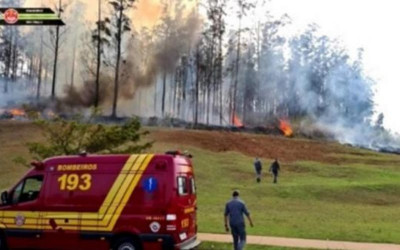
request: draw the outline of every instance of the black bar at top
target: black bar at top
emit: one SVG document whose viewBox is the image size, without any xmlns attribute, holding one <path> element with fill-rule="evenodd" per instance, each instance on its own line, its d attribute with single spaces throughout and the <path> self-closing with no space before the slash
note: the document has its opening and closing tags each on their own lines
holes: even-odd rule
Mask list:
<svg viewBox="0 0 400 250">
<path fill-rule="evenodd" d="M 1 13 L 3 13 L 7 10 L 9 9 L 13 9 L 17 11 L 20 14 L 54 14 L 55 12 L 49 8 L 15 8 L 11 7 L 5 8 L 1 7 L 0 10 Z"/>
<path fill-rule="evenodd" d="M 4 21 L 5 20 L 0 20 L 0 27 L 1 25 L 14 26 L 33 26 L 37 25 L 44 26 L 62 26 L 66 24 L 61 20 L 19 20 L 15 23 L 13 24 L 9 24 Z"/>
</svg>

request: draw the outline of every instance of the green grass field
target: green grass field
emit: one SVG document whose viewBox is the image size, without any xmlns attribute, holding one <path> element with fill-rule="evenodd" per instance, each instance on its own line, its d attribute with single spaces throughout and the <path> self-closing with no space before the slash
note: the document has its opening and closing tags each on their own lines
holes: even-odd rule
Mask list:
<svg viewBox="0 0 400 250">
<path fill-rule="evenodd" d="M 400 228 L 398 224 L 400 220 L 400 157 L 347 147 L 340 147 L 340 152 L 330 152 L 326 161 L 319 162 L 302 160 L 282 163 L 282 172 L 277 185 L 271 183 L 271 178 L 266 171 L 272 159 L 264 159 L 264 175 L 261 183 L 256 183 L 252 163 L 254 158 L 236 151 L 215 152 L 208 149 L 180 143 L 178 137 L 175 141 L 165 142 L 157 142 L 152 151 L 161 152 L 170 149 L 187 149 L 193 154 L 198 188 L 198 216 L 199 232 L 224 233 L 223 214 L 225 202 L 230 199 L 232 190 L 239 189 L 252 215 L 255 224 L 255 228 L 248 228 L 248 235 L 259 235 L 370 242 L 400 243 Z M 27 169 L 17 165 L 11 160 L 18 156 L 29 157 L 28 153 L 24 147 L 26 141 L 42 139 L 41 135 L 29 125 L 4 126 L 0 123 L 0 187 L 5 188 L 15 183 Z M 247 248 L 251 249 L 265 249 L 263 248 Z"/>
<path fill-rule="evenodd" d="M 223 233 L 223 212 L 225 202 L 230 199 L 231 192 L 235 189 L 240 189 L 242 199 L 246 202 L 255 223 L 255 228 L 248 228 L 248 234 L 338 240 L 400 243 L 400 228 L 398 224 L 400 217 L 400 166 L 388 165 L 373 165 L 357 163 L 342 165 L 333 165 L 315 162 L 297 162 L 287 165 L 283 164 L 283 170 L 277 186 L 271 183 L 272 178 L 265 173 L 261 183 L 256 183 L 251 158 L 235 152 L 215 153 L 206 150 L 195 148 L 188 148 L 194 155 L 195 170 L 197 178 L 199 206 L 199 231 L 204 232 Z M 162 149 L 169 149 L 172 145 L 162 145 Z M 271 162 L 268 158 L 264 162 Z M 155 146 L 160 149 L 160 144 Z"/>
<path fill-rule="evenodd" d="M 223 243 L 207 242 L 202 242 L 198 249 L 199 250 L 232 250 L 232 244 Z M 246 250 L 297 250 L 301 248 L 276 247 L 270 246 L 250 245 L 246 245 Z M 302 248 L 302 250 L 306 250 L 308 249 Z"/>
</svg>

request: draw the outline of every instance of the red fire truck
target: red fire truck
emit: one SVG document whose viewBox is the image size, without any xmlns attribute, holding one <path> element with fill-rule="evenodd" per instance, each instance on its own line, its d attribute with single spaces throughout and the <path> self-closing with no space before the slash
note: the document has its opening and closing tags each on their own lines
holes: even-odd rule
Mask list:
<svg viewBox="0 0 400 250">
<path fill-rule="evenodd" d="M 191 159 L 177 152 L 169 152 L 165 154 L 154 155 L 150 154 L 130 155 L 87 155 L 54 157 L 41 162 L 32 163 L 32 167 L 25 176 L 12 188 L 1 195 L 2 203 L 0 210 L 0 250 L 7 249 L 111 249 L 121 250 L 174 249 L 192 249 L 199 244 L 196 238 L 197 229 L 196 218 L 196 188 Z"/>
</svg>

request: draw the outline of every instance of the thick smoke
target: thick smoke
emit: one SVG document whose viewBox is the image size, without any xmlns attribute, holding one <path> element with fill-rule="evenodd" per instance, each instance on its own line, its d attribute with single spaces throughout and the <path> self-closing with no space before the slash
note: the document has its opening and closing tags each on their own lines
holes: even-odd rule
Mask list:
<svg viewBox="0 0 400 250">
<path fill-rule="evenodd" d="M 123 53 L 121 61 L 120 79 L 119 86 L 119 103 L 120 105 L 119 112 L 125 115 L 131 115 L 133 110 L 132 106 L 139 90 L 143 92 L 157 84 L 160 77 L 169 81 L 174 74 L 182 55 L 188 54 L 196 42 L 200 27 L 201 22 L 197 15 L 185 6 L 182 2 L 178 1 L 173 9 L 169 9 L 167 5 L 162 12 L 161 19 L 151 27 L 141 27 L 139 31 L 135 21 L 131 24 L 133 29 L 132 34 L 126 34 L 123 43 Z M 95 58 L 96 52 L 94 46 L 89 44 L 84 52 L 82 59 L 87 69 L 85 69 L 87 80 L 85 84 L 73 87 L 67 86 L 65 89 L 65 97 L 61 99 L 67 106 L 88 107 L 92 105 L 94 98 L 94 71 L 96 59 Z M 114 67 L 109 65 L 115 64 L 115 49 L 105 46 L 103 57 L 110 62 L 106 65 L 102 64 L 101 84 L 100 95 L 100 102 L 103 108 L 107 109 L 107 105 L 112 103 L 114 83 Z M 136 20 L 136 12 L 134 10 L 132 20 Z M 86 38 L 85 43 L 91 43 Z M 137 115 L 144 115 L 141 111 Z M 148 3 L 152 5 L 155 3 Z"/>
<path fill-rule="evenodd" d="M 274 93 L 284 92 L 288 94 L 282 99 L 278 99 L 278 106 L 284 106 L 289 104 L 288 112 L 295 116 L 308 117 L 312 122 L 304 122 L 302 129 L 307 130 L 304 126 L 313 126 L 319 131 L 323 131 L 325 136 L 332 137 L 342 143 L 378 150 L 400 152 L 400 140 L 391 134 L 373 120 L 374 114 L 374 102 L 373 104 L 375 82 L 365 74 L 362 64 L 362 50 L 360 50 L 357 58 L 351 60 L 347 52 L 338 42 L 320 34 L 316 26 L 311 26 L 304 33 L 292 39 L 288 44 L 291 53 L 287 63 L 288 67 L 286 73 L 284 68 L 282 68 L 280 60 L 268 61 L 275 72 L 283 73 L 271 82 L 287 82 L 289 90 L 284 87 L 276 87 Z M 266 75 L 277 76 L 267 71 Z M 287 74 L 289 80 L 285 79 Z"/>
<path fill-rule="evenodd" d="M 157 74 L 165 74 L 169 75 L 174 74 L 179 62 L 183 56 L 187 56 L 191 49 L 197 42 L 201 21 L 194 12 L 185 13 L 185 6 L 178 2 L 173 12 L 165 7 L 160 22 L 154 26 L 152 31 L 146 28 L 142 29 L 137 35 L 136 42 L 131 42 L 128 46 L 128 52 L 127 63 L 125 66 L 125 70 L 129 71 L 127 80 L 132 82 L 136 88 L 152 86 L 156 81 Z"/>
<path fill-rule="evenodd" d="M 284 29 L 291 26 L 291 20 L 286 16 L 275 18 L 268 14 L 267 20 L 257 21 L 250 15 L 244 20 L 241 32 L 241 44 L 237 44 L 239 31 L 231 18 L 226 18 L 226 24 L 221 44 L 216 44 L 217 39 L 212 33 L 216 27 L 208 16 L 184 7 L 181 1 L 171 1 L 172 5 L 163 5 L 156 11 L 160 16 L 156 22 L 150 17 L 152 25 L 148 27 L 140 27 L 135 21 L 135 11 L 132 12 L 132 32 L 123 40 L 123 51 L 120 78 L 120 87 L 118 109 L 119 115 L 159 116 L 212 125 L 231 125 L 232 106 L 235 105 L 235 115 L 248 127 L 269 126 L 270 122 L 283 117 L 300 122 L 298 133 L 315 130 L 322 131 L 326 137 L 331 137 L 341 142 L 374 149 L 391 148 L 400 148 L 398 141 L 373 120 L 375 113 L 373 100 L 375 82 L 367 76 L 362 64 L 362 50 L 355 59 L 338 41 L 323 35 L 315 25 L 311 25 L 302 33 L 289 35 Z M 96 59 L 95 47 L 91 41 L 91 31 L 83 34 L 87 38 L 78 41 L 78 53 L 82 55 L 81 62 L 74 64 L 69 62 L 64 51 L 61 64 L 69 63 L 57 77 L 65 81 L 64 94 L 55 107 L 62 112 L 78 109 L 85 109 L 92 106 L 94 98 L 94 71 Z M 114 70 L 113 63 L 102 64 L 100 87 L 100 104 L 104 111 L 108 111 L 112 103 L 114 84 Z M 27 92 L 15 90 L 11 98 L 0 94 L 0 105 L 4 105 L 11 100 L 26 98 Z M 218 84 L 216 51 L 219 45 L 222 49 L 221 80 Z M 115 57 L 115 48 L 104 46 L 104 60 Z M 65 51 L 71 51 L 76 44 L 73 39 L 69 39 L 64 47 Z M 76 65 L 76 72 L 81 72 L 81 83 L 77 74 L 71 79 L 72 65 Z M 237 97 L 232 99 L 235 78 L 237 72 Z M 30 91 L 32 97 L 35 91 Z M 252 23 L 245 27 L 245 23 Z"/>
<path fill-rule="evenodd" d="M 21 79 L 14 81 L 3 79 L 0 78 L 0 108 L 10 107 L 14 107 L 21 104 L 31 101 L 34 97 L 35 90 L 34 86 L 29 80 L 25 79 Z"/>
</svg>

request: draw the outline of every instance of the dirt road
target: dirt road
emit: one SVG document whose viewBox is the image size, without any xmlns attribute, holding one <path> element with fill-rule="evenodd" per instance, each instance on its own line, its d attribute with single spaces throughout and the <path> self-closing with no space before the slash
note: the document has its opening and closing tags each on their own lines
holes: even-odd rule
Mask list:
<svg viewBox="0 0 400 250">
<path fill-rule="evenodd" d="M 278 237 L 256 236 L 247 236 L 247 243 L 257 245 L 279 246 L 286 247 L 308 248 L 323 249 L 330 249 L 353 250 L 400 250 L 400 245 L 391 244 L 369 243 L 349 242 L 341 241 L 319 240 L 302 239 L 290 238 Z M 230 234 L 217 234 L 199 233 L 198 236 L 199 240 L 204 241 L 223 242 L 228 243 L 232 242 L 232 238 Z"/>
</svg>

